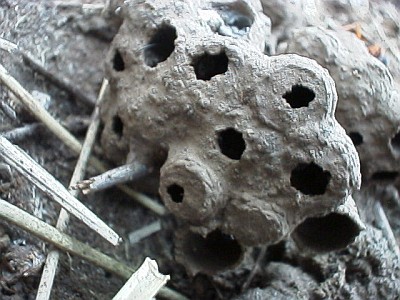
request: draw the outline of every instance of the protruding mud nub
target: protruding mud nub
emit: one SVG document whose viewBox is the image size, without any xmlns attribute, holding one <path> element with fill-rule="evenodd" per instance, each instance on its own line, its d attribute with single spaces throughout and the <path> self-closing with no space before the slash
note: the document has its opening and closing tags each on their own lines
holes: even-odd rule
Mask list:
<svg viewBox="0 0 400 300">
<path fill-rule="evenodd" d="M 244 194 L 240 199 L 231 200 L 226 210 L 225 219 L 226 227 L 223 227 L 225 231 L 234 235 L 242 244 L 247 245 L 273 244 L 277 242 L 283 237 L 287 235 L 289 231 L 289 227 L 285 218 L 279 211 L 279 207 L 272 207 L 271 204 L 264 200 L 260 200 Z M 257 231 L 253 229 L 257 227 Z"/>
<path fill-rule="evenodd" d="M 293 238 L 300 247 L 306 249 L 316 252 L 327 252 L 342 249 L 353 242 L 360 232 L 365 228 L 358 215 L 353 199 L 350 196 L 344 205 L 339 206 L 337 210 L 321 217 L 316 217 L 308 218 L 299 225 L 292 234 Z"/>
<path fill-rule="evenodd" d="M 212 275 L 235 267 L 242 261 L 243 257 L 244 249 L 233 236 L 225 234 L 218 229 L 211 232 L 205 237 L 204 237 L 199 234 L 188 231 L 182 232 L 176 236 L 176 257 L 177 261 L 184 265 L 189 273 L 193 275 L 200 272 L 206 274 Z"/>
<path fill-rule="evenodd" d="M 200 159 L 190 154 L 186 153 L 184 155 L 168 159 L 166 163 L 161 169 L 160 188 L 160 194 L 167 207 L 177 216 L 187 220 L 193 224 L 198 224 L 207 219 L 214 216 L 217 211 L 223 204 L 220 198 L 222 194 L 218 179 L 208 167 L 202 163 Z"/>
</svg>

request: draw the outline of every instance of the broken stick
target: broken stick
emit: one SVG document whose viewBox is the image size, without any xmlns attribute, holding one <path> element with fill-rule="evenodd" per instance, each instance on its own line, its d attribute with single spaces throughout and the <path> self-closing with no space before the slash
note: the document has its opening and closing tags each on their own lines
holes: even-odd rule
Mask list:
<svg viewBox="0 0 400 300">
<path fill-rule="evenodd" d="M 149 173 L 151 170 L 145 166 L 141 164 L 135 163 L 124 165 L 108 171 L 92 178 L 78 182 L 76 185 L 71 186 L 71 188 L 75 189 L 79 189 L 84 193 L 82 194 L 87 194 L 105 189 L 111 187 L 124 183 L 138 179 Z"/>
<path fill-rule="evenodd" d="M 93 144 L 94 144 L 100 122 L 99 115 L 99 105 L 104 98 L 105 93 L 108 87 L 108 80 L 104 79 L 100 90 L 96 106 L 92 116 L 92 121 L 90 125 L 77 162 L 69 185 L 74 185 L 84 177 L 84 175 Z M 59 259 L 59 254 L 58 250 L 53 250 L 48 253 L 36 297 L 36 300 L 49 300 Z M 69 215 L 63 208 L 59 215 L 56 226 L 57 230 L 63 231 L 67 228 L 69 221 Z M 71 191 L 71 196 L 78 197 L 78 192 L 76 191 Z"/>
<path fill-rule="evenodd" d="M 38 164 L 28 155 L 18 147 L 11 144 L 8 140 L 1 136 L 0 137 L 0 156 L 10 165 L 46 194 L 61 205 L 66 210 L 77 217 L 80 220 L 86 224 L 92 229 L 114 245 L 117 245 L 121 239 L 113 230 L 67 191 L 65 187 L 43 168 Z"/>
</svg>

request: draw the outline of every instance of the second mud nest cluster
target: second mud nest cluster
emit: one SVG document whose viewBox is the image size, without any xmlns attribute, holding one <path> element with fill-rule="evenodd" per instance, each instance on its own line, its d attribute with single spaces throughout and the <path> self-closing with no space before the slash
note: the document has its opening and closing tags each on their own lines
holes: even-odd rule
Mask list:
<svg viewBox="0 0 400 300">
<path fill-rule="evenodd" d="M 110 99 L 102 106 L 102 115 L 105 126 L 102 136 L 102 142 L 107 156 L 119 164 L 135 161 L 160 171 L 159 193 L 168 209 L 183 222 L 176 241 L 178 258 L 190 272 L 214 273 L 240 263 L 245 246 L 276 243 L 294 232 L 294 238 L 302 246 L 323 251 L 341 247 L 353 240 L 360 230 L 351 193 L 361 185 L 358 156 L 350 139 L 334 117 L 337 99 L 333 81 L 325 70 L 314 61 L 295 55 L 268 57 L 262 53 L 270 31 L 270 21 L 262 12 L 261 4 L 256 1 L 154 1 L 128 2 L 124 9 L 125 19 L 107 58 L 107 71 L 111 84 Z"/>
</svg>

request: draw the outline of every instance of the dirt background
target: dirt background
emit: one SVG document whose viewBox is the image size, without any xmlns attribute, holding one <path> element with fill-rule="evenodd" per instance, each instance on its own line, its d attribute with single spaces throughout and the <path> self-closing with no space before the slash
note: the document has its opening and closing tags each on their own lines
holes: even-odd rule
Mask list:
<svg viewBox="0 0 400 300">
<path fill-rule="evenodd" d="M 260 251 L 258 247 L 250 251 L 250 258 L 237 269 L 213 277 L 198 275 L 194 278 L 188 278 L 183 268 L 173 261 L 173 232 L 178 225 L 170 215 L 162 219 L 162 230 L 143 241 L 133 245 L 128 242 L 114 249 L 80 222 L 73 220 L 68 230 L 69 234 L 132 266 L 137 266 L 148 256 L 157 260 L 162 273 L 171 275 L 171 280 L 167 285 L 194 299 L 304 299 L 400 299 L 400 273 L 399 262 L 376 214 L 374 203 L 378 200 L 383 204 L 398 242 L 400 241 L 400 203 L 394 182 L 376 182 L 364 187 L 356 198 L 363 219 L 367 224 L 367 228 L 353 244 L 344 250 L 318 256 L 300 252 L 290 239 L 268 248 L 265 255 L 258 263 L 258 270 L 247 291 L 243 289 Z M 15 43 L 25 52 L 30 54 L 52 72 L 58 74 L 78 87 L 81 92 L 94 99 L 99 91 L 103 75 L 103 60 L 121 20 L 115 15 L 99 18 L 99 10 L 85 11 L 78 7 L 64 7 L 53 1 L 0 0 L 0 37 Z M 0 222 L 0 280 L 1 286 L 0 299 L 34 299 L 41 274 L 40 269 L 46 253 L 51 247 L 30 235 L 4 222 Z M 0 51 L 0 63 L 30 92 L 38 91 L 50 97 L 45 102 L 51 114 L 70 129 L 77 138 L 83 139 L 92 109 L 62 90 L 49 83 L 48 79 L 34 72 L 23 61 L 21 55 Z M 125 282 L 121 279 L 68 254 L 62 254 L 52 294 L 52 299 L 111 299 Z M 89 197 L 81 196 L 82 201 L 125 239 L 132 232 L 160 218 L 116 189 L 111 189 Z M 67 187 L 74 169 L 77 157 L 44 127 L 38 126 L 28 138 L 14 141 Z M 13 170 L 0 168 L 0 197 L 55 226 L 60 208 Z M 16 99 L 4 86 L 0 85 L 0 131 L 5 132 L 24 125 L 37 122 L 18 104 Z M 399 66 L 393 58 L 389 66 L 396 77 Z M 384 30 L 393 30 L 393 24 L 382 24 Z M 349 17 L 339 20 L 344 23 L 356 22 Z M 95 150 L 97 157 L 102 157 L 101 149 L 98 145 Z M 94 174 L 94 170 L 89 169 L 86 178 Z M 38 259 L 34 263 L 30 258 L 33 253 Z"/>
</svg>

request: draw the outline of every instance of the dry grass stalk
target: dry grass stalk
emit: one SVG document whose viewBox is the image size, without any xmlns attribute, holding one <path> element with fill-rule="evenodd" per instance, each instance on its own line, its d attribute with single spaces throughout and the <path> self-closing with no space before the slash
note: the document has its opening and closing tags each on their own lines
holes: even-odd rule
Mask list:
<svg viewBox="0 0 400 300">
<path fill-rule="evenodd" d="M 78 200 L 70 194 L 66 188 L 49 173 L 38 164 L 28 155 L 18 147 L 11 144 L 8 140 L 1 136 L 0 137 L 0 156 L 10 165 L 51 198 L 60 204 L 65 209 L 75 216 L 107 240 L 114 245 L 118 244 L 121 238 L 106 224 L 87 208 Z"/>
<path fill-rule="evenodd" d="M 61 125 L 33 98 L 31 94 L 22 87 L 7 71 L 0 63 L 0 81 L 10 89 L 30 111 L 41 122 L 74 152 L 79 154 L 82 149 L 82 145 L 72 134 Z M 130 188 L 126 186 L 118 186 L 121 190 L 141 204 L 159 215 L 163 215 L 167 212 L 163 206 L 144 195 L 134 191 Z M 107 169 L 103 163 L 92 156 L 89 163 L 101 172 L 105 172 Z"/>
<path fill-rule="evenodd" d="M 129 279 L 132 274 L 135 270 L 116 260 L 66 234 L 26 212 L 4 200 L 0 198 L 0 218 L 19 227 L 37 237 L 53 245 L 59 249 L 77 256 L 118 276 L 125 279 Z M 173 300 L 187 300 L 186 297 L 175 291 L 164 286 L 159 292 L 158 296 Z"/>
<path fill-rule="evenodd" d="M 400 250 L 398 245 L 394 234 L 388 220 L 380 202 L 381 201 L 375 201 L 374 208 L 375 215 L 378 225 L 386 237 L 388 241 L 390 246 L 396 255 L 399 261 L 400 261 Z"/>
<path fill-rule="evenodd" d="M 83 179 L 92 148 L 95 140 L 100 123 L 99 110 L 99 106 L 103 99 L 108 86 L 108 80 L 104 79 L 100 90 L 96 106 L 92 116 L 92 121 L 87 132 L 85 140 L 71 179 L 70 185 L 74 185 L 79 181 Z M 46 300 L 50 298 L 52 288 L 56 271 L 57 269 L 59 258 L 59 254 L 58 250 L 53 250 L 48 253 L 44 267 L 36 298 L 38 300 Z M 69 221 L 69 214 L 63 209 L 62 209 L 59 216 L 56 227 L 59 231 L 64 231 L 68 225 Z M 77 198 L 78 192 L 76 191 L 70 191 L 71 195 Z"/>
<path fill-rule="evenodd" d="M 139 268 L 129 279 L 116 295 L 113 298 L 113 300 L 151 300 L 166 283 L 170 278 L 170 276 L 161 274 L 158 270 L 158 266 L 155 260 L 153 260 L 146 258 L 142 265 Z"/>
<path fill-rule="evenodd" d="M 62 250 L 78 256 L 119 276 L 125 278 L 129 278 L 133 271 L 133 270 L 125 265 L 120 263 L 88 245 L 77 240 L 35 217 L 2 199 L 0 199 L 0 218 L 25 230 L 30 233 Z"/>
<path fill-rule="evenodd" d="M 151 235 L 161 230 L 161 224 L 160 220 L 156 220 L 158 221 L 152 222 L 152 223 L 132 232 L 128 235 L 129 242 L 130 244 L 134 244 Z"/>
<path fill-rule="evenodd" d="M 18 81 L 13 78 L 0 63 L 0 81 L 11 90 L 36 118 L 43 122 L 49 130 L 62 140 L 65 144 L 75 152 L 78 153 L 80 152 L 82 147 L 78 140 L 63 127 L 34 99 L 32 95 L 21 86 Z"/>
</svg>

